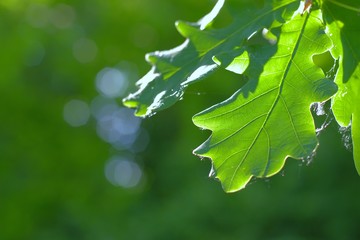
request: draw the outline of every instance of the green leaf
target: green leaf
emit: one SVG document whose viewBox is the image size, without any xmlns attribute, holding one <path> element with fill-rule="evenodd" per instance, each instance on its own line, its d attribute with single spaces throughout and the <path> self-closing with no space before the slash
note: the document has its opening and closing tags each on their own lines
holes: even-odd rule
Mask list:
<svg viewBox="0 0 360 240">
<path fill-rule="evenodd" d="M 211 73 L 219 67 L 213 60 L 215 56 L 222 55 L 223 53 L 236 52 L 239 56 L 242 52 L 246 58 L 245 47 L 249 38 L 253 33 L 261 30 L 266 27 L 268 28 L 273 24 L 275 20 L 280 22 L 289 17 L 288 12 L 292 13 L 296 8 L 298 4 L 298 0 L 283 0 L 265 1 L 268 3 L 260 10 L 249 8 L 239 8 L 238 1 L 229 1 L 219 0 L 211 12 L 199 21 L 195 23 L 191 23 L 179 21 L 176 25 L 178 32 L 187 39 L 183 44 L 173 49 L 166 51 L 159 51 L 148 54 L 146 59 L 152 66 L 151 70 L 141 79 L 137 83 L 140 89 L 123 100 L 124 105 L 128 107 L 136 108 L 136 115 L 141 116 L 149 116 L 172 105 L 183 97 L 183 93 L 187 86 L 200 80 Z M 214 29 L 211 25 L 223 6 L 231 10 L 236 13 L 233 23 L 223 29 Z M 246 69 L 248 65 L 244 64 L 242 69 L 237 69 L 242 71 Z"/>
<path fill-rule="evenodd" d="M 312 154 L 318 144 L 316 136 L 314 122 L 310 110 L 310 105 L 315 102 L 324 101 L 330 98 L 337 90 L 337 86 L 331 81 L 326 79 L 322 70 L 313 63 L 312 56 L 327 51 L 332 47 L 332 43 L 325 33 L 325 28 L 322 19 L 321 12 L 319 10 L 303 15 L 297 14 L 279 28 L 277 45 L 267 45 L 258 47 L 256 56 L 250 57 L 250 66 L 255 65 L 254 69 L 263 64 L 260 71 L 254 71 L 249 67 L 245 73 L 251 80 L 227 100 L 212 107 L 194 116 L 192 121 L 198 126 L 212 131 L 211 137 L 195 150 L 194 154 L 212 159 L 213 169 L 216 178 L 220 180 L 225 191 L 232 192 L 243 189 L 252 177 L 269 177 L 280 171 L 288 157 L 303 159 Z M 237 58 L 231 63 L 225 65 L 230 69 L 236 69 Z M 272 56 L 264 62 L 263 55 L 274 52 Z"/>
<path fill-rule="evenodd" d="M 325 19 L 328 25 L 328 33 L 334 44 L 334 48 L 330 51 L 334 58 L 338 60 L 339 67 L 335 79 L 336 84 L 339 86 L 339 90 L 332 100 L 332 109 L 335 117 L 340 126 L 345 127 L 351 125 L 351 132 L 355 165 L 358 173 L 360 174 L 360 87 L 360 50 L 359 46 L 360 26 L 360 5 L 358 2 L 356 6 L 358 10 L 356 13 L 356 8 L 348 4 L 354 4 L 354 1 L 341 1 L 340 6 L 338 2 L 331 1 L 327 1 L 323 4 Z"/>
</svg>

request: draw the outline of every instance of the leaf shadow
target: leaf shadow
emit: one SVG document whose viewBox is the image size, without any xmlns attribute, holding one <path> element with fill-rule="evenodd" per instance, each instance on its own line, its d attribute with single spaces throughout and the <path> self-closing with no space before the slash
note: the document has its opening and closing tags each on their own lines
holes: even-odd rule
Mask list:
<svg viewBox="0 0 360 240">
<path fill-rule="evenodd" d="M 271 36 L 272 34 L 272 38 L 270 39 L 265 35 L 263 30 L 255 33 L 248 39 L 238 46 L 242 46 L 229 52 L 224 53 L 216 57 L 217 61 L 221 62 L 221 66 L 226 69 L 235 73 L 242 75 L 244 79 L 247 79 L 245 84 L 234 94 L 237 95 L 241 93 L 246 99 L 250 93 L 255 91 L 258 85 L 259 79 L 261 74 L 263 73 L 265 64 L 274 56 L 277 51 L 278 47 L 276 43 L 278 38 L 280 37 L 280 28 L 272 29 Z"/>
<path fill-rule="evenodd" d="M 354 74 L 356 70 L 359 65 L 360 59 L 360 51 L 358 47 L 358 39 L 360 34 L 359 25 L 360 19 L 360 15 L 353 12 L 349 11 L 333 6 L 329 4 L 324 6 L 324 19 L 326 23 L 330 25 L 335 22 L 339 29 L 343 52 L 342 53 L 342 63 L 343 71 L 342 82 L 345 84 L 352 78 L 359 80 L 360 76 L 358 74 Z"/>
</svg>

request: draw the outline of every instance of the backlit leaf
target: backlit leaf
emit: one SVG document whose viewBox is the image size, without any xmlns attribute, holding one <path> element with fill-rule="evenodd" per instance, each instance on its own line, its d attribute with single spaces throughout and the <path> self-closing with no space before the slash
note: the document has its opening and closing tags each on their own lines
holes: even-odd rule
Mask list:
<svg viewBox="0 0 360 240">
<path fill-rule="evenodd" d="M 303 159 L 312 154 L 318 144 L 316 136 L 314 122 L 310 110 L 311 103 L 328 100 L 338 89 L 333 82 L 326 79 L 321 69 L 312 62 L 312 55 L 323 53 L 331 48 L 332 43 L 325 33 L 325 27 L 322 21 L 321 11 L 317 10 L 303 15 L 297 14 L 283 25 L 279 30 L 277 45 L 260 46 L 257 50 L 257 55 L 250 58 L 250 66 L 259 66 L 264 64 L 260 73 L 249 67 L 245 72 L 250 78 L 249 82 L 229 99 L 194 116 L 193 121 L 198 126 L 212 131 L 211 137 L 195 150 L 195 154 L 205 157 L 211 158 L 215 175 L 221 182 L 225 191 L 232 192 L 244 188 L 252 177 L 266 177 L 271 176 L 280 171 L 288 157 Z M 274 54 L 264 63 L 263 59 L 269 52 Z M 232 69 L 236 68 L 237 60 L 226 67 Z"/>
<path fill-rule="evenodd" d="M 360 175 L 360 61 L 360 50 L 359 46 L 360 26 L 360 3 L 357 1 L 358 13 L 350 5 L 356 3 L 353 1 L 342 1 L 342 4 L 350 4 L 343 6 L 326 1 L 323 7 L 324 9 L 325 19 L 328 25 L 328 33 L 334 43 L 334 47 L 331 51 L 334 58 L 338 60 L 339 65 L 335 80 L 336 83 L 339 87 L 339 91 L 334 97 L 332 103 L 332 109 L 336 119 L 340 126 L 344 127 L 351 126 L 351 132 L 355 165 L 358 172 Z"/>
<path fill-rule="evenodd" d="M 318 145 L 314 121 L 310 108 L 313 103 L 326 101 L 332 98 L 331 108 L 340 127 L 351 127 L 351 135 L 356 169 L 360 175 L 360 72 L 360 49 L 357 44 L 360 33 L 360 3 L 355 3 L 351 0 L 265 0 L 265 5 L 260 9 L 248 6 L 251 1 L 239 0 L 219 0 L 212 11 L 198 22 L 192 23 L 180 21 L 176 23 L 177 30 L 186 40 L 182 45 L 167 51 L 158 51 L 147 55 L 147 60 L 152 66 L 151 70 L 138 82 L 139 90 L 127 97 L 124 101 L 125 106 L 136 108 L 137 116 L 149 116 L 172 105 L 181 99 L 187 86 L 199 81 L 220 68 L 242 75 L 248 81 L 228 99 L 201 112 L 193 117 L 193 122 L 201 128 L 211 130 L 213 134 L 193 152 L 198 156 L 210 158 L 212 162 L 211 175 L 220 180 L 225 191 L 232 192 L 243 189 L 252 177 L 262 178 L 272 176 L 282 169 L 287 158 L 306 160 L 313 155 Z M 232 23 L 224 28 L 214 28 L 214 20 L 219 18 L 225 9 L 231 11 Z M 329 51 L 336 61 L 327 78 L 324 73 L 331 62 L 326 60 Z M 217 84 L 225 84 L 224 79 L 220 79 Z"/>
<path fill-rule="evenodd" d="M 284 18 L 289 17 L 288 12 L 295 10 L 298 5 L 298 0 L 282 0 L 266 1 L 266 5 L 260 10 L 248 7 L 244 8 L 239 8 L 238 1 L 229 1 L 219 0 L 212 11 L 198 22 L 192 23 L 178 21 L 176 25 L 178 32 L 187 39 L 183 44 L 173 49 L 166 51 L 159 51 L 148 54 L 146 59 L 152 66 L 151 70 L 141 79 L 137 83 L 139 90 L 124 99 L 124 104 L 128 107 L 136 108 L 136 115 L 141 116 L 149 116 L 172 105 L 176 102 L 181 99 L 184 91 L 187 86 L 204 78 L 219 67 L 213 60 L 214 56 L 220 55 L 223 53 L 233 52 L 237 54 L 242 53 L 246 58 L 245 46 L 249 37 L 254 33 L 272 25 L 274 21 L 284 21 Z M 236 13 L 232 24 L 223 29 L 215 29 L 211 26 L 214 19 L 223 7 L 229 8 Z M 242 71 L 246 69 L 246 63 L 241 69 L 237 69 Z"/>
</svg>

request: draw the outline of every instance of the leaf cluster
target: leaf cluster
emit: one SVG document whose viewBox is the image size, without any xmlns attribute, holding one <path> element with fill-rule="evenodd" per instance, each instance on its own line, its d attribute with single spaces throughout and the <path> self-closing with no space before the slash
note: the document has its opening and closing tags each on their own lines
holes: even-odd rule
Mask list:
<svg viewBox="0 0 360 240">
<path fill-rule="evenodd" d="M 186 41 L 174 49 L 147 54 L 146 59 L 152 66 L 151 70 L 137 82 L 139 89 L 123 100 L 126 107 L 136 108 L 136 115 L 146 117 L 171 106 L 183 97 L 184 92 L 189 85 L 202 80 L 219 69 L 224 69 L 244 76 L 248 79 L 245 85 L 238 89 L 227 99 L 195 115 L 193 121 L 195 125 L 212 131 L 212 135 L 193 152 L 198 156 L 210 158 L 212 162 L 211 175 L 220 180 L 225 191 L 232 192 L 243 189 L 252 177 L 262 178 L 272 176 L 280 171 L 289 157 L 304 160 L 313 155 L 318 146 L 317 132 L 310 107 L 315 103 L 331 102 L 331 109 L 338 124 L 342 127 L 351 126 L 351 132 L 356 170 L 360 173 L 360 107 L 358 107 L 360 86 L 360 50 L 356 45 L 360 35 L 360 8 L 353 6 L 349 0 L 340 2 L 333 0 L 314 1 L 282 0 L 266 0 L 262 8 L 246 6 L 236 1 L 218 0 L 211 12 L 195 23 L 177 21 L 176 28 Z M 327 72 L 314 62 L 314 56 L 326 53 L 330 52 L 334 63 L 331 71 Z M 232 21 L 228 26 L 221 28 L 214 28 L 215 19 L 226 9 L 231 12 Z"/>
</svg>

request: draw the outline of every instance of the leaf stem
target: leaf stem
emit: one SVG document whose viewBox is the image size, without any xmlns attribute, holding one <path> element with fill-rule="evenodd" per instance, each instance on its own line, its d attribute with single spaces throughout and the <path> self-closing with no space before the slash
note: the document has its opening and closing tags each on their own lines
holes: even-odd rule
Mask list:
<svg viewBox="0 0 360 240">
<path fill-rule="evenodd" d="M 339 6 L 349 10 L 354 11 L 358 13 L 360 13 L 360 8 L 358 8 L 351 6 L 338 2 L 335 0 L 327 0 L 327 1 Z"/>
</svg>

